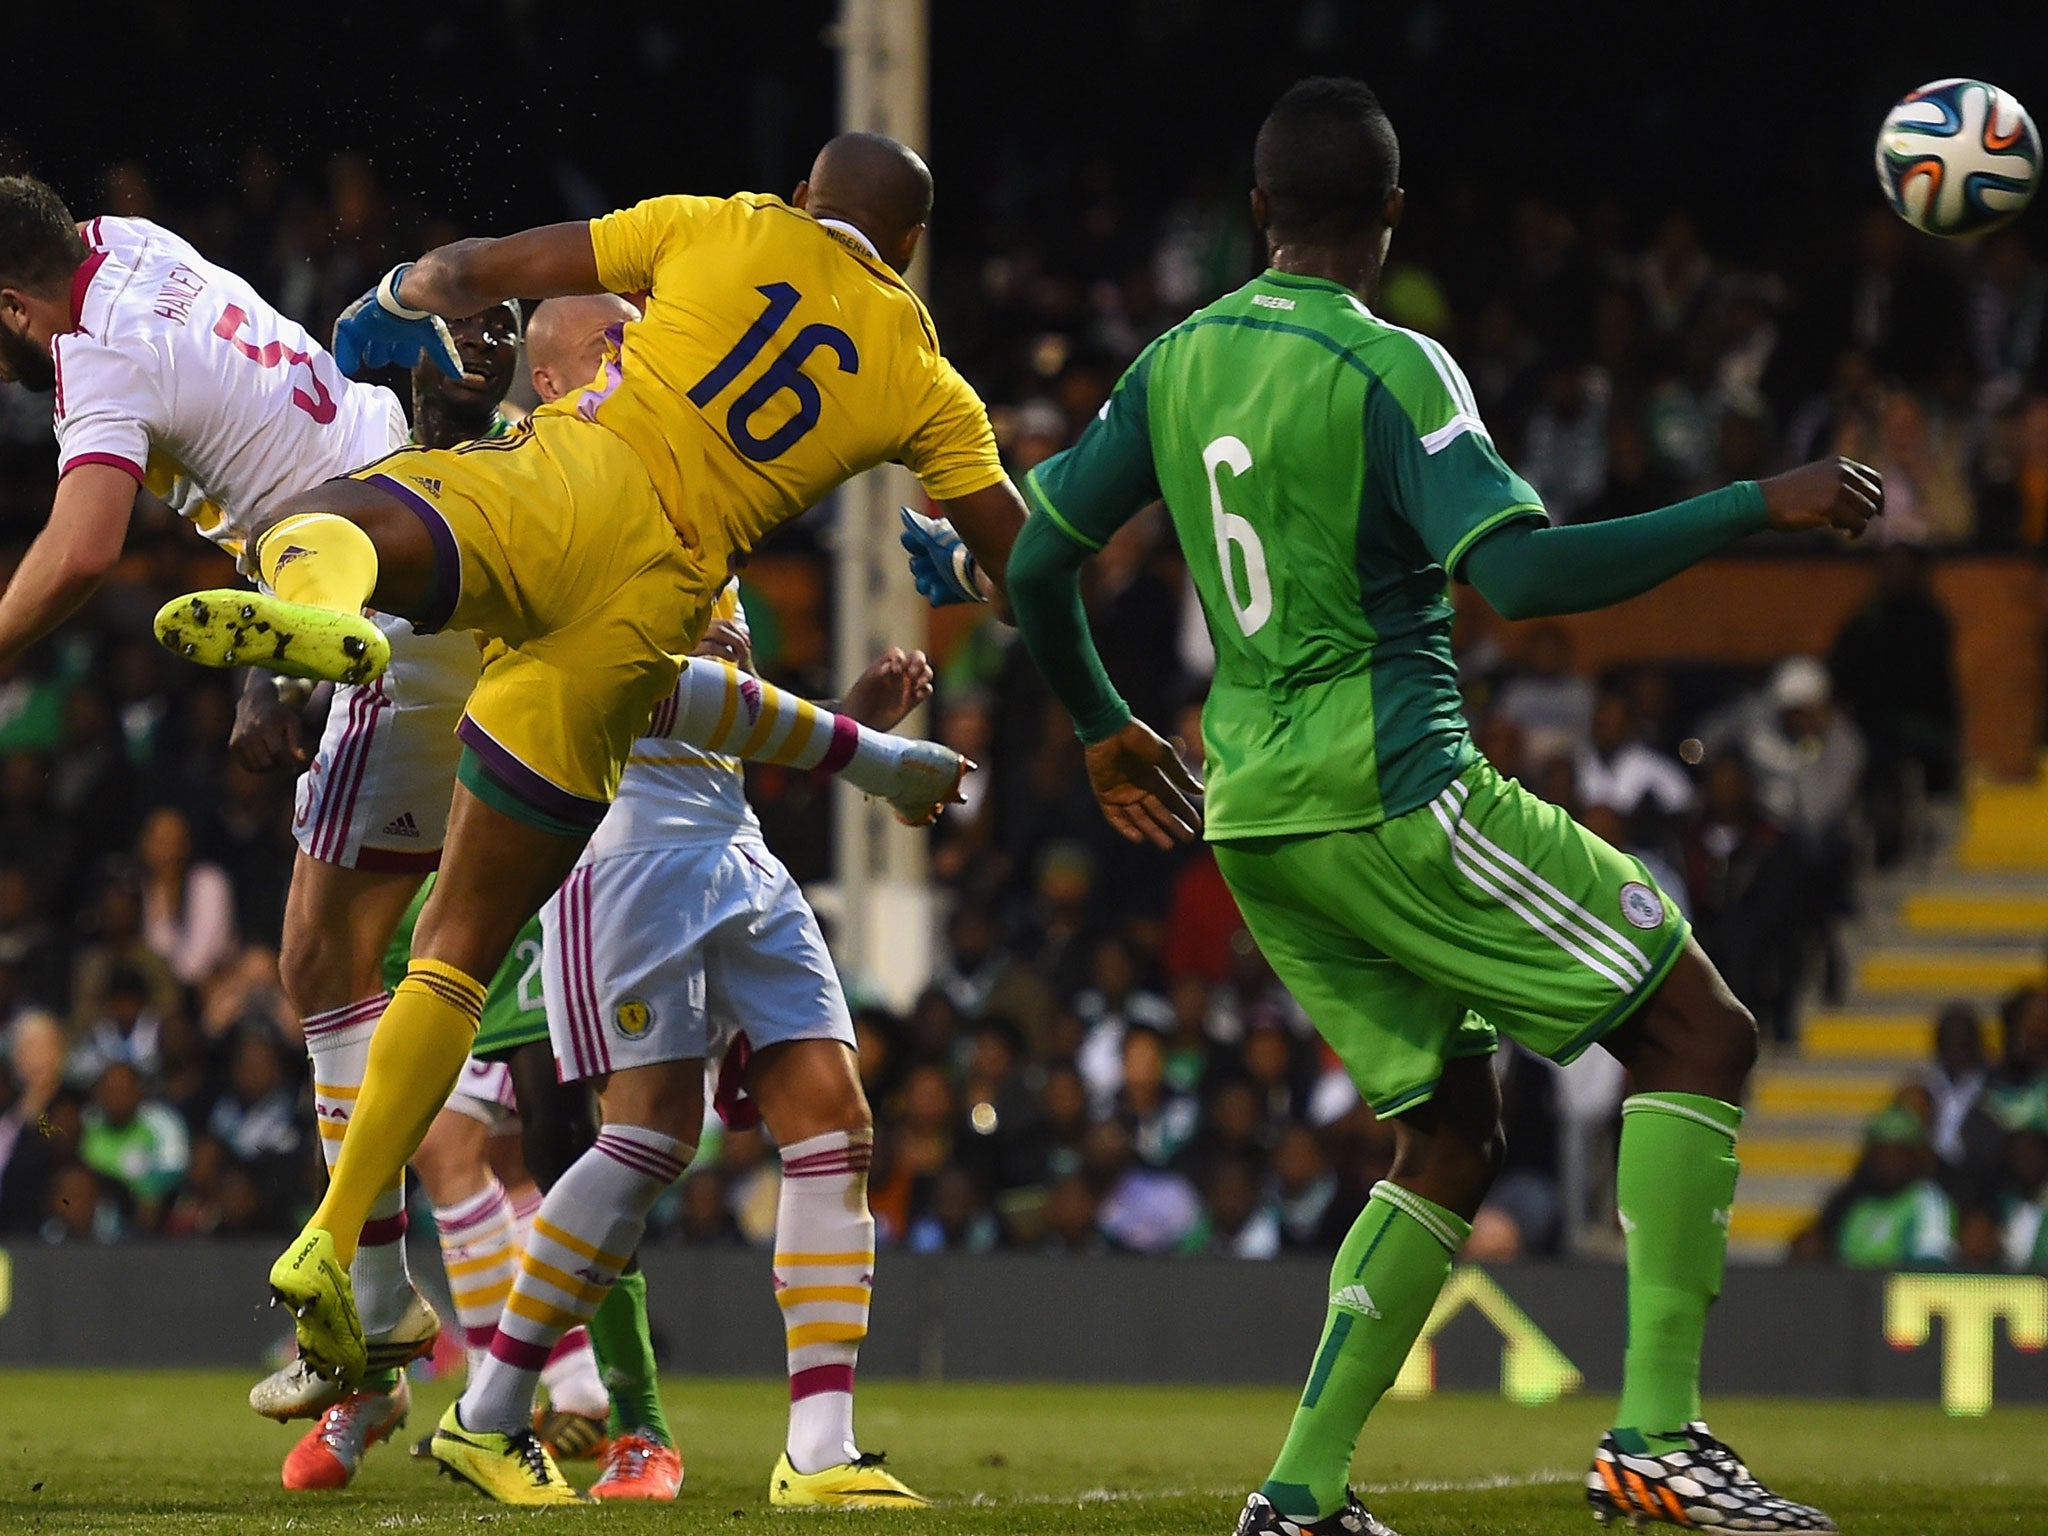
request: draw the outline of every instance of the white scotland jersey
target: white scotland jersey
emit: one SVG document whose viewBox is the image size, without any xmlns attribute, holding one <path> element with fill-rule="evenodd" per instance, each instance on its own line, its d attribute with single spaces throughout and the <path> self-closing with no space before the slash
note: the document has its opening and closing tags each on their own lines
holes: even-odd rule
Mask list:
<svg viewBox="0 0 2048 1536">
<path fill-rule="evenodd" d="M 246 533 L 276 501 L 380 458 L 405 442 L 406 426 L 400 404 L 390 390 L 345 379 L 330 356 L 300 325 L 280 314 L 239 276 L 208 261 L 181 237 L 147 220 L 102 216 L 82 227 L 90 252 L 73 282 L 73 330 L 52 340 L 56 377 L 54 411 L 61 472 L 92 462 L 122 468 L 239 559 Z"/>
</svg>

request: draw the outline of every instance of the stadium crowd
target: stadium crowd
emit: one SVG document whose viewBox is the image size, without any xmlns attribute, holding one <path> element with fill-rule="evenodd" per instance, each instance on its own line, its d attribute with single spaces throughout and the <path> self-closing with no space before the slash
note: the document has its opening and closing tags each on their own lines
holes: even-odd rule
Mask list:
<svg viewBox="0 0 2048 1536">
<path fill-rule="evenodd" d="M 1494 434 L 1562 521 L 1612 517 L 1840 448 L 1887 474 L 1882 582 L 1829 657 L 1792 657 L 1765 675 L 1645 666 L 1598 678 L 1575 666 L 1566 630 L 1539 631 L 1507 654 L 1481 613 L 1463 614 L 1460 660 L 1479 743 L 1499 767 L 1645 858 L 1776 1043 L 1795 1042 L 1801 998 L 1841 987 L 1836 927 L 1856 909 L 1858 871 L 1911 853 L 1920 804 L 1957 786 L 1957 720 L 1950 625 L 1927 580 L 1930 549 L 2048 550 L 2048 272 L 2016 234 L 1938 257 L 1881 211 L 1862 222 L 1848 263 L 1816 284 L 1724 262 L 1682 213 L 1642 227 L 1606 203 L 1576 214 L 1537 199 L 1484 207 L 1454 199 L 1404 225 L 1381 303 L 1389 318 L 1442 337 L 1463 364 Z M 1137 852 L 1108 834 L 1086 789 L 1074 735 L 1009 631 L 983 623 L 939 663 L 936 733 L 985 766 L 931 842 L 950 912 L 937 973 L 907 1016 L 890 1014 L 848 977 L 879 1134 L 871 1197 L 887 1241 L 916 1249 L 1273 1253 L 1333 1247 L 1390 1161 L 1391 1144 L 1251 943 L 1209 855 Z M 165 595 L 219 580 L 218 557 L 161 509 L 140 518 L 117 578 L 58 636 L 0 678 L 0 1230 L 58 1240 L 294 1230 L 319 1178 L 297 1027 L 277 985 L 275 949 L 292 849 L 290 783 L 244 771 L 226 753 L 233 697 L 217 678 L 172 664 L 148 639 L 148 617 Z M 990 216 L 981 257 L 940 267 L 934 303 L 949 350 L 988 398 L 1008 460 L 1019 474 L 1071 441 L 1143 342 L 1256 265 L 1237 192 L 1200 191 L 1141 221 L 1106 169 L 1044 219 Z M 2040 993 L 2009 1004 L 2000 1061 L 1971 1058 L 1946 1022 L 1940 1070 L 1872 1134 L 1872 1155 L 1802 1250 L 1853 1258 L 1863 1202 L 1922 1190 L 1958 1148 L 1950 1219 L 1960 1260 L 2040 1266 L 2044 1247 L 2012 1236 L 2044 1203 L 2041 1110 L 1992 1144 L 1959 1084 L 1985 1082 L 1982 1105 L 2040 1103 L 2048 1073 Z M 360 157 L 337 156 L 316 192 L 255 145 L 216 198 L 167 206 L 140 164 L 117 164 L 81 204 L 168 221 L 318 331 L 393 260 L 456 233 L 394 203 Z M 1621 1081 L 1599 1052 L 1567 1071 L 1506 1051 L 1511 1166 L 1474 1233 L 1479 1256 L 1555 1252 L 1585 1229 L 1618 1113 Z M 1196 741 L 1209 651 L 1168 527 L 1156 512 L 1133 523 L 1094 565 L 1087 601 L 1111 670 L 1141 715 Z M 774 1157 L 757 1134 L 711 1131 L 695 1168 L 655 1214 L 658 1241 L 765 1241 L 774 1221 Z M 9 569 L 47 509 L 52 477 L 48 401 L 0 387 L 0 570 Z M 800 874 L 817 872 L 818 786 L 775 772 L 754 780 L 767 835 Z M 821 558 L 803 524 L 769 553 Z M 816 695 L 826 680 L 782 671 L 764 642 L 763 669 Z"/>
</svg>

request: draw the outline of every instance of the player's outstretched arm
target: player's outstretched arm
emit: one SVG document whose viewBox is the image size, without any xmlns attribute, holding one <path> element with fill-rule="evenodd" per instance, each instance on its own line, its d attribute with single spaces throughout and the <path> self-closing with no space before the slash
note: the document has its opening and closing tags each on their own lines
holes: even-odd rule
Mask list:
<svg viewBox="0 0 2048 1536">
<path fill-rule="evenodd" d="M 58 626 L 87 602 L 121 555 L 138 489 L 136 480 L 123 468 L 99 462 L 78 464 L 63 475 L 57 488 L 48 522 L 24 555 L 0 599 L 0 663 L 11 661 Z"/>
<path fill-rule="evenodd" d="M 686 659 L 676 689 L 656 710 L 646 735 L 688 742 L 718 755 L 838 774 L 864 792 L 889 802 L 901 818 L 916 826 L 935 820 L 946 804 L 957 802 L 959 783 L 976 765 L 941 744 L 895 736 L 862 725 L 849 714 L 834 713 L 759 680 L 727 661 L 695 656 Z"/>
<path fill-rule="evenodd" d="M 577 221 L 539 227 L 505 237 L 464 239 L 430 251 L 411 264 L 398 286 L 398 296 L 406 305 L 448 318 L 466 317 L 511 297 L 538 299 L 603 292 L 589 222 Z"/>
<path fill-rule="evenodd" d="M 1740 539 L 1767 529 L 1795 532 L 1834 527 L 1855 538 L 1883 510 L 1883 484 L 1879 472 L 1845 457 L 1812 463 L 1760 482 L 1742 482 L 1645 514 L 1598 523 L 1557 528 L 1518 521 L 1483 536 L 1464 559 L 1462 574 L 1503 617 L 1513 620 L 1587 611 L 1635 597 Z"/>
</svg>

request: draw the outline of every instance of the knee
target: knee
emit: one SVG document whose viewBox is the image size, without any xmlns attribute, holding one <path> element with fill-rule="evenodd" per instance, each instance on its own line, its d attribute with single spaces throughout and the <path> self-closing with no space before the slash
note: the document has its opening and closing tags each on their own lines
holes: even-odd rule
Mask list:
<svg viewBox="0 0 2048 1536">
<path fill-rule="evenodd" d="M 287 928 L 282 938 L 278 960 L 280 984 L 292 1006 L 302 1015 L 348 1004 L 368 994 L 369 989 L 357 990 L 348 985 L 353 979 L 346 974 L 347 949 L 316 928 L 308 931 Z"/>
</svg>

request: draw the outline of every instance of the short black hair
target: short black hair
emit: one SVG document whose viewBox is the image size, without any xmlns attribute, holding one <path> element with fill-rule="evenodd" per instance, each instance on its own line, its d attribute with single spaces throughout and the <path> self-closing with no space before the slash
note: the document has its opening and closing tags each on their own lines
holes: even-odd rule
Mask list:
<svg viewBox="0 0 2048 1536">
<path fill-rule="evenodd" d="M 1361 80 L 1314 76 L 1291 87 L 1271 109 L 1260 129 L 1254 149 L 1255 180 L 1267 199 L 1270 236 L 1276 240 L 1317 242 L 1354 236 L 1378 224 L 1387 199 L 1399 184 L 1399 146 L 1392 126 L 1376 95 Z"/>
<path fill-rule="evenodd" d="M 53 292 L 67 284 L 88 252 L 71 214 L 55 190 L 32 176 L 0 176 L 0 285 L 42 293 Z"/>
</svg>

